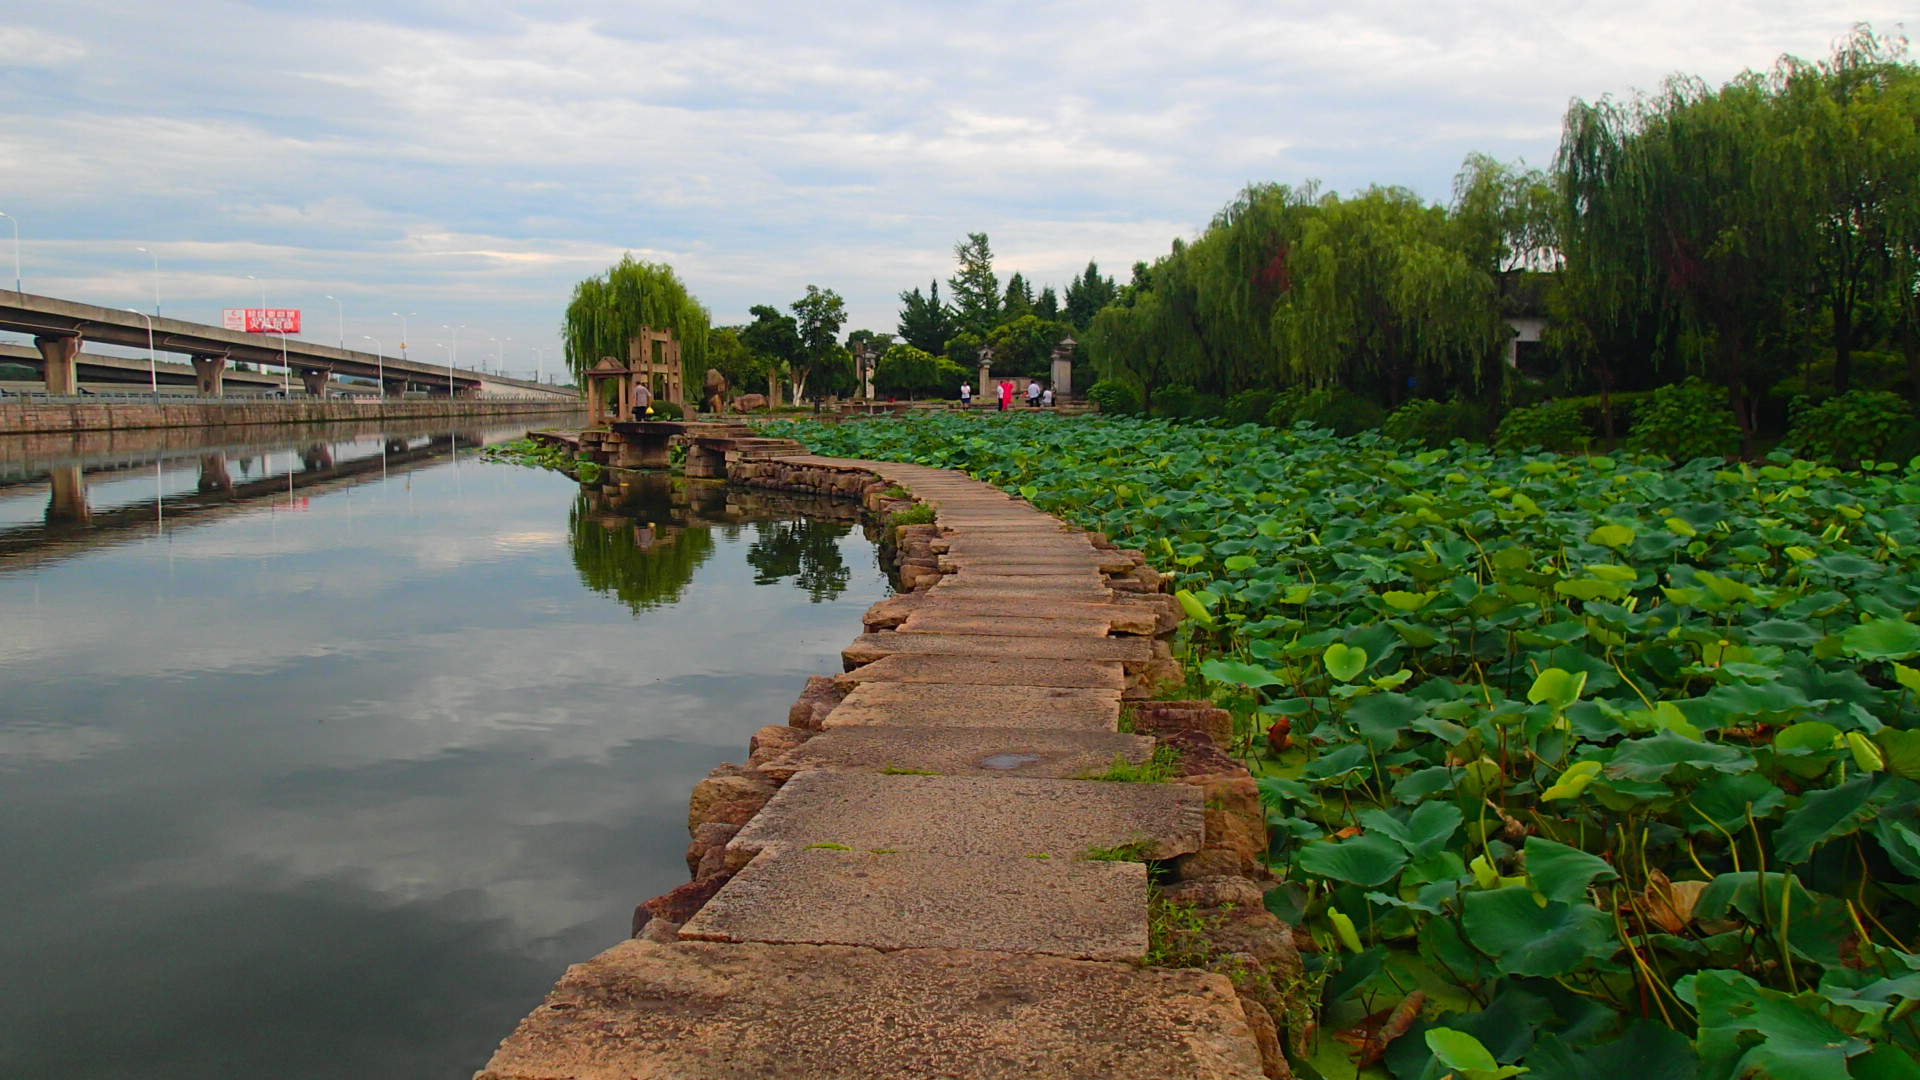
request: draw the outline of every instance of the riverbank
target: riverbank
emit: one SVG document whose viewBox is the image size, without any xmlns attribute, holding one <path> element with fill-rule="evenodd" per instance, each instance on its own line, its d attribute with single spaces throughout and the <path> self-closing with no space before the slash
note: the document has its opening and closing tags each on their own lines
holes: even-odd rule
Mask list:
<svg viewBox="0 0 1920 1080">
<path fill-rule="evenodd" d="M 579 412 L 585 405 L 577 399 L 531 400 L 425 400 L 373 402 L 339 400 L 227 401 L 216 399 L 169 401 L 163 397 L 160 401 L 69 402 L 0 401 L 0 435 L 27 435 L 93 431 L 177 428 L 213 428 L 276 424 L 306 424 L 368 420 L 394 421 L 429 418 L 457 419 Z"/>
<path fill-rule="evenodd" d="M 1300 970 L 1290 931 L 1263 908 L 1265 821 L 1251 776 L 1222 751 L 1230 719 L 1208 703 L 1154 701 L 1157 690 L 1182 681 L 1166 642 L 1181 614 L 1144 560 L 956 472 L 918 466 L 797 455 L 727 464 L 731 481 L 755 487 L 856 498 L 881 519 L 905 592 L 870 609 L 837 677 L 812 677 L 785 720 L 756 732 L 746 765 L 723 765 L 693 790 L 688 813 L 690 883 L 639 906 L 634 938 L 569 971 L 479 1074 L 488 1080 L 608 1075 L 679 1078 L 1070 1077 L 1247 1079 L 1288 1075 L 1278 1042 Z"/>
</svg>

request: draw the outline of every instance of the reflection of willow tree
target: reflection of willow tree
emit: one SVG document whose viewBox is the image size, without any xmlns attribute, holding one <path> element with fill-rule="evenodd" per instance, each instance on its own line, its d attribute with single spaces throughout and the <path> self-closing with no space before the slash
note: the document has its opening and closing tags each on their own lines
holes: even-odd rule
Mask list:
<svg viewBox="0 0 1920 1080">
<path fill-rule="evenodd" d="M 646 523 L 596 512 L 583 494 L 570 512 L 569 530 L 576 567 L 587 587 L 619 597 L 635 614 L 678 602 L 697 569 L 711 556 L 715 545 L 709 529 L 702 528 L 674 528 L 662 520 L 655 529 L 652 544 L 643 546 L 635 530 L 648 528 Z"/>
<path fill-rule="evenodd" d="M 750 545 L 746 559 L 756 572 L 756 585 L 767 585 L 792 577 L 798 587 L 808 594 L 812 602 L 836 599 L 846 590 L 850 575 L 837 543 L 851 530 L 849 525 L 803 519 L 755 523 L 757 537 Z"/>
</svg>

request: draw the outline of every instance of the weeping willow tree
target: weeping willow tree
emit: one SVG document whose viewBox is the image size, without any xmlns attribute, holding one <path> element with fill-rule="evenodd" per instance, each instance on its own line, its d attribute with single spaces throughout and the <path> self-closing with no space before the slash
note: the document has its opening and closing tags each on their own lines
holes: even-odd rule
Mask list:
<svg viewBox="0 0 1920 1080">
<path fill-rule="evenodd" d="M 578 283 L 566 311 L 563 329 L 567 365 L 584 388 L 584 373 L 603 357 L 610 356 L 627 361 L 630 340 L 642 326 L 672 330 L 680 343 L 684 384 L 695 393 L 708 366 L 708 339 L 710 312 L 693 297 L 669 264 L 637 261 L 629 253 L 605 273 Z"/>
<path fill-rule="evenodd" d="M 678 602 L 697 570 L 710 558 L 716 546 L 709 527 L 669 524 L 673 516 L 661 509 L 658 522 L 650 523 L 634 517 L 618 516 L 597 510 L 583 492 L 569 514 L 569 533 L 575 565 L 583 583 L 590 589 L 615 596 L 635 614 Z"/>
<path fill-rule="evenodd" d="M 1289 253 L 1287 285 L 1273 315 L 1275 341 L 1292 380 L 1318 386 L 1339 386 L 1383 399 L 1390 408 L 1399 406 L 1411 384 L 1429 392 L 1435 384 L 1479 384 L 1507 331 L 1498 313 L 1493 278 L 1469 256 L 1444 207 L 1428 205 L 1403 188 L 1372 188 L 1349 200 L 1327 199 L 1312 216 Z"/>
</svg>

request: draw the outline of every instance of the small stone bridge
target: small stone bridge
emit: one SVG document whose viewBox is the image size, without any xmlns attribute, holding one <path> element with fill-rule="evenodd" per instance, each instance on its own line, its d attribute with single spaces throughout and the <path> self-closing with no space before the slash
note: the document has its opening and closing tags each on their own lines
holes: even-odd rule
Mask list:
<svg viewBox="0 0 1920 1080">
<path fill-rule="evenodd" d="M 793 440 L 755 436 L 753 427 L 740 423 L 690 421 L 617 421 L 602 429 L 588 429 L 575 432 L 537 431 L 528 436 L 538 442 L 569 447 L 603 466 L 633 469 L 664 469 L 669 467 L 670 446 L 677 442 L 686 447 L 685 475 L 696 478 L 727 479 L 729 463 L 806 453 L 804 446 Z"/>
</svg>

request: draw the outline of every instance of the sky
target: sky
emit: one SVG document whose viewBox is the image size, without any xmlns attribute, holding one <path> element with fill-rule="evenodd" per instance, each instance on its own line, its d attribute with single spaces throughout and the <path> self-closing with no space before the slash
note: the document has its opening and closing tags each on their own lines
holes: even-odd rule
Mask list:
<svg viewBox="0 0 1920 1080">
<path fill-rule="evenodd" d="M 556 0 L 255 0 L 0 0 L 0 211 L 17 219 L 25 290 L 117 307 L 160 305 L 171 316 L 218 322 L 222 307 L 301 307 L 307 339 L 398 352 L 405 313 L 410 357 L 531 373 L 558 369 L 558 329 L 572 286 L 626 254 L 671 264 L 722 325 L 744 321 L 752 304 L 788 304 L 813 283 L 846 297 L 851 329 L 893 330 L 901 291 L 951 274 L 954 244 L 975 230 L 990 234 L 999 270 L 1060 288 L 1092 258 L 1116 277 L 1196 232 L 1248 182 L 1317 180 L 1334 192 L 1395 183 L 1439 202 L 1467 153 L 1549 164 L 1568 102 L 1654 89 L 1676 71 L 1719 82 L 1788 54 L 1820 58 L 1856 21 L 1894 32 L 1916 12 L 1882 0 L 1382 2 L 938 2 L 770 4 Z M 0 278 L 10 269 L 11 223 L 0 219 Z"/>
</svg>

